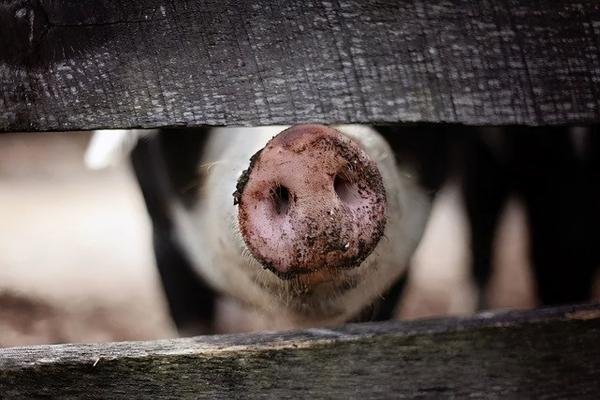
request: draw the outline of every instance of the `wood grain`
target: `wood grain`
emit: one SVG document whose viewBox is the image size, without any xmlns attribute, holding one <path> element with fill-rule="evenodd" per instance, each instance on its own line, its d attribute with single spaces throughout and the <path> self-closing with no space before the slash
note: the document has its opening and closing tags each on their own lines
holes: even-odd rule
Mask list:
<svg viewBox="0 0 600 400">
<path fill-rule="evenodd" d="M 600 387 L 600 303 L 531 311 L 488 313 L 471 318 L 356 324 L 334 329 L 312 329 L 294 332 L 217 336 L 147 342 L 132 342 L 97 344 L 77 344 L 0 349 L 0 397 L 5 398 L 101 398 L 120 399 L 143 398 L 356 398 L 366 399 L 379 398 L 596 398 Z"/>
<path fill-rule="evenodd" d="M 8 0 L 0 3 L 0 131 L 30 131 L 141 127 L 217 125 L 257 125 L 305 122 L 396 122 L 419 121 L 476 124 L 580 124 L 600 121 L 600 61 L 599 56 L 600 2 L 593 0 L 573 0 L 550 2 L 523 0 L 490 1 L 450 0 L 375 1 L 267 0 L 248 2 L 237 0 L 182 1 L 146 0 Z"/>
</svg>

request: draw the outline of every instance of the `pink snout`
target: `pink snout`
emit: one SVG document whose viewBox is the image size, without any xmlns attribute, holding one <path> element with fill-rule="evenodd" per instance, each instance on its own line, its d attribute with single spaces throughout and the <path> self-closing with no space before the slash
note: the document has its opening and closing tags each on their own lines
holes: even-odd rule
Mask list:
<svg viewBox="0 0 600 400">
<path fill-rule="evenodd" d="M 282 132 L 272 139 L 262 150 L 252 157 L 249 168 L 240 177 L 234 197 L 239 207 L 238 217 L 241 234 L 252 255 L 265 267 L 284 279 L 307 273 L 330 274 L 340 270 L 356 267 L 372 252 L 383 234 L 386 221 L 386 197 L 381 175 L 374 161 L 353 141 L 332 128 L 321 125 L 296 125 Z"/>
</svg>

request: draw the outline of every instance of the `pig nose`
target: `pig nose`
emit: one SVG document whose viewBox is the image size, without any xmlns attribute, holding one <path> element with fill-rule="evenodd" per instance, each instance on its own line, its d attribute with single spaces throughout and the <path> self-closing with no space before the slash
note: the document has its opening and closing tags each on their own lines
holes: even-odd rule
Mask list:
<svg viewBox="0 0 600 400">
<path fill-rule="evenodd" d="M 333 128 L 320 125 L 296 125 L 278 134 L 260 151 L 252 157 L 249 168 L 240 177 L 234 197 L 238 206 L 238 220 L 241 234 L 252 255 L 265 267 L 285 279 L 301 274 L 312 272 L 334 271 L 358 266 L 373 251 L 383 234 L 386 220 L 386 197 L 381 175 L 375 163 L 356 143 Z"/>
</svg>

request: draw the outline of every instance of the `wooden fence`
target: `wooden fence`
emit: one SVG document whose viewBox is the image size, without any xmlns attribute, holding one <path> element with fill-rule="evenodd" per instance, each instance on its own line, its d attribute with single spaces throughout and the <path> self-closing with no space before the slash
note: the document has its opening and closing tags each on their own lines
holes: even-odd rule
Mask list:
<svg viewBox="0 0 600 400">
<path fill-rule="evenodd" d="M 476 124 L 578 124 L 600 121 L 600 3 L 596 0 L 539 1 L 521 0 L 427 0 L 329 1 L 323 0 L 259 1 L 223 0 L 204 1 L 126 0 L 11 0 L 0 2 L 0 131 L 74 130 L 104 128 L 217 125 L 257 125 L 314 122 L 396 122 L 416 121 Z"/>
<path fill-rule="evenodd" d="M 597 0 L 535 1 L 410 0 L 276 1 L 207 0 L 170 1 L 158 0 L 8 0 L 0 3 L 0 132 L 209 125 L 256 125 L 305 122 L 432 123 L 554 125 L 600 123 L 600 4 Z M 600 391 L 600 305 L 580 305 L 553 309 L 480 315 L 473 318 L 353 325 L 338 328 L 255 335 L 218 336 L 150 342 L 63 345 L 0 349 L 0 398 L 294 398 L 303 397 L 320 398 L 598 398 Z"/>
<path fill-rule="evenodd" d="M 531 311 L 488 313 L 473 318 L 354 324 L 334 329 L 312 329 L 294 332 L 213 336 L 146 342 L 131 342 L 96 344 L 74 344 L 0 349 L 0 398 L 95 398 L 118 399 L 149 398 L 290 398 L 360 398 L 500 398 L 597 399 L 600 392 L 600 304 L 594 304 Z"/>
</svg>

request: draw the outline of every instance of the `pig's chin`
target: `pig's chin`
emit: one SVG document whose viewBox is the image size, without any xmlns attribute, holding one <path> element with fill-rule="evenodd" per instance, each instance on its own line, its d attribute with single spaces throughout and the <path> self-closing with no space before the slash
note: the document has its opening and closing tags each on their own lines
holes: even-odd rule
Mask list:
<svg viewBox="0 0 600 400">
<path fill-rule="evenodd" d="M 370 282 L 372 273 L 378 269 L 375 260 L 369 258 L 359 265 L 351 269 L 339 269 L 319 268 L 312 271 L 283 278 L 269 271 L 264 271 L 255 275 L 255 283 L 273 300 L 272 309 L 283 308 L 287 313 L 288 317 L 299 322 L 303 321 L 322 322 L 339 320 L 346 320 L 358 313 L 381 293 L 377 292 L 371 293 L 368 288 L 377 287 Z"/>
<path fill-rule="evenodd" d="M 343 278 L 348 271 L 360 266 L 362 262 L 356 262 L 358 263 L 348 265 L 347 263 L 343 268 L 338 266 L 330 265 L 322 265 L 310 268 L 300 270 L 296 270 L 291 268 L 285 268 L 293 272 L 280 272 L 271 266 L 262 264 L 264 269 L 271 271 L 280 280 L 289 282 L 294 285 L 313 286 L 329 282 L 336 282 Z"/>
</svg>

